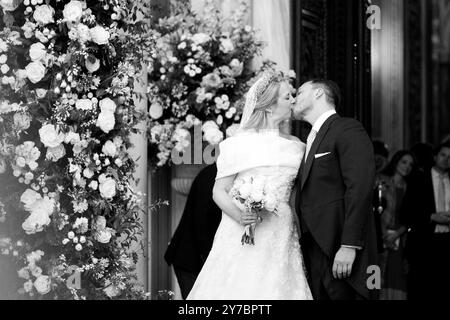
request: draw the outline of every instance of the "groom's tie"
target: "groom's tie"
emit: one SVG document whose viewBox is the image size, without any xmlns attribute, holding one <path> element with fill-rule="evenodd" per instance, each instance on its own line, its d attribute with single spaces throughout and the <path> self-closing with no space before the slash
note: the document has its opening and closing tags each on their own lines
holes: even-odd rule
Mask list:
<svg viewBox="0 0 450 320">
<path fill-rule="evenodd" d="M 306 151 L 304 159 L 305 159 L 305 164 L 308 157 L 309 152 L 314 141 L 316 137 L 318 131 L 312 130 L 311 131 L 307 138 L 307 142 Z"/>
</svg>

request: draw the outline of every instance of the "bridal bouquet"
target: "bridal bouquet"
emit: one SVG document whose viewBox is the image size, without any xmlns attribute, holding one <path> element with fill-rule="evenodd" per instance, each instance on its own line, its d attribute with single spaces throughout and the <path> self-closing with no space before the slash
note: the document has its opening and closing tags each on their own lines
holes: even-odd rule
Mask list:
<svg viewBox="0 0 450 320">
<path fill-rule="evenodd" d="M 273 192 L 268 191 L 263 178 L 244 177 L 246 178 L 237 178 L 230 192 L 231 197 L 242 205 L 247 212 L 254 212 L 258 213 L 264 210 L 277 216 L 277 200 Z M 255 245 L 254 236 L 256 225 L 255 224 L 245 226 L 245 230 L 241 240 L 242 245 L 247 244 Z"/>
</svg>

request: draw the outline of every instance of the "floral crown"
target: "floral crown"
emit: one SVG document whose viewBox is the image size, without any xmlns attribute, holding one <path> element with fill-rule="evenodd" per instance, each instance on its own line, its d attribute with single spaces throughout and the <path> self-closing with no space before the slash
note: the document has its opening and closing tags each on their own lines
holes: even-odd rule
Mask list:
<svg viewBox="0 0 450 320">
<path fill-rule="evenodd" d="M 279 77 L 276 73 L 272 72 L 265 72 L 257 82 L 256 89 L 256 98 L 258 99 L 267 89 L 272 83 L 280 81 Z"/>
</svg>

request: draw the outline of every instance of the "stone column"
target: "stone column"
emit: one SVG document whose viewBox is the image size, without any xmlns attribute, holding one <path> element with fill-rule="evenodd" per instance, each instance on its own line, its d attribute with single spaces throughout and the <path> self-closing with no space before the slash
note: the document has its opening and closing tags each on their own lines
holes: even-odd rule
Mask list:
<svg viewBox="0 0 450 320">
<path fill-rule="evenodd" d="M 404 0 L 376 0 L 372 3 L 381 7 L 381 30 L 372 30 L 372 102 L 373 138 L 381 140 L 388 144 L 391 151 L 402 149 L 405 142 L 404 132 L 405 124 L 404 114 L 405 110 L 404 99 L 405 95 L 404 60 Z"/>
</svg>

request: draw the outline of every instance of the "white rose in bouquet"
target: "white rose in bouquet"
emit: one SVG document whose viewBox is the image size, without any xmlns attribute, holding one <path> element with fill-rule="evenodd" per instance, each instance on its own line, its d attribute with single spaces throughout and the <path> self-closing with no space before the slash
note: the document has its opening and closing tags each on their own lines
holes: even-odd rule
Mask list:
<svg viewBox="0 0 450 320">
<path fill-rule="evenodd" d="M 39 267 L 35 265 L 31 265 L 33 266 L 30 266 L 30 270 L 33 276 L 37 278 L 38 277 L 42 275 L 42 269 Z"/>
<path fill-rule="evenodd" d="M 29 265 L 34 265 L 41 260 L 42 256 L 44 256 L 44 252 L 41 250 L 36 250 L 38 251 L 34 251 L 26 255 L 26 258 Z"/>
<path fill-rule="evenodd" d="M 30 63 L 25 67 L 25 69 L 27 78 L 33 83 L 35 84 L 42 80 L 44 77 L 46 73 L 46 69 L 44 65 L 40 62 L 39 61 L 35 61 Z"/>
<path fill-rule="evenodd" d="M 224 53 L 226 54 L 232 52 L 234 49 L 235 48 L 233 43 L 231 39 L 227 38 L 223 38 L 219 41 L 221 42 L 220 46 L 220 50 Z"/>
<path fill-rule="evenodd" d="M 98 117 L 97 121 L 96 126 L 100 128 L 103 132 L 108 133 L 115 128 L 115 118 L 114 113 L 110 112 L 101 112 Z"/>
<path fill-rule="evenodd" d="M 106 224 L 107 222 L 105 217 L 103 216 L 97 216 L 95 220 L 95 229 L 98 230 L 102 230 L 106 228 Z"/>
<path fill-rule="evenodd" d="M 276 197 L 270 194 L 267 194 L 264 200 L 264 206 L 266 210 L 270 212 L 274 212 L 276 209 L 277 205 L 277 201 Z"/>
<path fill-rule="evenodd" d="M 35 21 L 41 25 L 45 25 L 54 22 L 54 18 L 53 18 L 55 11 L 52 6 L 46 5 L 38 5 L 40 6 L 36 6 L 34 12 L 33 17 Z"/>
<path fill-rule="evenodd" d="M 24 283 L 23 287 L 25 292 L 27 292 L 27 293 L 31 292 L 33 288 L 33 284 L 32 280 L 28 280 L 28 281 Z"/>
<path fill-rule="evenodd" d="M 51 124 L 47 124 L 42 127 L 39 131 L 40 139 L 43 144 L 47 147 L 50 148 L 54 148 L 59 146 L 65 139 L 65 135 L 59 132 L 59 131 L 55 126 Z"/>
<path fill-rule="evenodd" d="M 21 4 L 23 0 L 0 0 L 0 5 L 4 11 L 13 11 L 17 9 L 17 7 Z"/>
<path fill-rule="evenodd" d="M 27 280 L 31 277 L 30 276 L 29 272 L 27 268 L 23 268 L 19 270 L 18 269 L 18 274 L 19 278 L 21 278 Z"/>
<path fill-rule="evenodd" d="M 101 112 L 107 112 L 114 113 L 116 110 L 117 106 L 116 104 L 112 99 L 108 98 L 103 98 L 99 103 L 99 107 L 100 105 Z"/>
<path fill-rule="evenodd" d="M 121 294 L 121 290 L 116 286 L 111 284 L 103 289 L 104 293 L 110 298 L 112 298 L 116 297 Z"/>
<path fill-rule="evenodd" d="M 56 162 L 63 158 L 66 154 L 66 151 L 62 143 L 56 147 L 52 148 L 48 148 L 47 151 L 46 155 L 46 159 L 51 161 Z"/>
<path fill-rule="evenodd" d="M 106 142 L 102 149 L 102 151 L 106 156 L 115 157 L 117 154 L 117 148 L 115 144 L 111 141 L 110 140 Z"/>
<path fill-rule="evenodd" d="M 30 211 L 31 211 L 32 208 L 34 204 L 37 200 L 42 199 L 42 196 L 38 193 L 35 191 L 31 189 L 27 189 L 22 195 L 20 199 L 20 200 L 24 206 L 25 210 Z"/>
<path fill-rule="evenodd" d="M 253 187 L 251 183 L 244 182 L 238 190 L 240 194 L 240 195 L 243 199 L 247 199 L 250 195 L 252 193 Z"/>
<path fill-rule="evenodd" d="M 95 240 L 103 244 L 106 244 L 110 242 L 112 236 L 111 232 L 110 232 L 106 229 L 98 231 L 95 234 Z"/>
<path fill-rule="evenodd" d="M 44 295 L 50 292 L 51 290 L 51 280 L 49 276 L 40 275 L 36 280 L 35 279 L 34 286 L 38 292 L 39 293 L 42 295 Z"/>
<path fill-rule="evenodd" d="M 67 144 L 75 144 L 81 141 L 80 135 L 79 134 L 72 131 L 70 131 L 66 136 L 64 142 Z"/>
<path fill-rule="evenodd" d="M 85 63 L 86 69 L 91 73 L 93 73 L 100 69 L 100 60 L 95 57 L 88 57 L 87 59 L 86 57 Z"/>
<path fill-rule="evenodd" d="M 80 234 L 85 234 L 89 229 L 89 222 L 87 218 L 83 217 L 81 218 L 77 218 L 74 223 L 73 226 L 74 229 L 77 229 Z"/>
<path fill-rule="evenodd" d="M 63 10 L 63 15 L 65 20 L 68 21 L 72 22 L 76 22 L 80 19 L 81 19 L 83 11 L 83 6 L 82 2 L 73 0 L 66 4 Z"/>
<path fill-rule="evenodd" d="M 253 189 L 250 195 L 250 197 L 254 202 L 259 203 L 257 202 L 262 202 L 264 198 L 264 194 L 262 189 L 253 187 Z"/>
<path fill-rule="evenodd" d="M 230 66 L 234 77 L 237 77 L 241 75 L 243 71 L 244 66 L 243 62 L 242 62 L 237 59 L 233 59 L 230 63 L 229 66 Z"/>
<path fill-rule="evenodd" d="M 31 122 L 32 119 L 31 118 L 28 114 L 24 113 L 16 113 L 14 116 L 13 120 L 15 129 L 19 131 L 21 131 L 29 129 Z"/>
<path fill-rule="evenodd" d="M 103 174 L 99 176 L 99 190 L 103 198 L 108 199 L 113 198 L 116 194 L 116 182 L 113 178 L 107 177 Z"/>
<path fill-rule="evenodd" d="M 197 45 L 201 45 L 211 40 L 210 36 L 208 34 L 202 33 L 197 33 L 192 37 L 192 41 Z"/>
<path fill-rule="evenodd" d="M 94 42 L 99 45 L 104 45 L 108 43 L 110 37 L 110 33 L 102 27 L 97 25 L 96 27 L 90 29 L 90 34 L 93 42 Z"/>
<path fill-rule="evenodd" d="M 77 25 L 78 40 L 82 43 L 84 43 L 88 41 L 91 41 L 91 36 L 89 27 L 84 24 L 81 23 Z"/>
<path fill-rule="evenodd" d="M 48 226 L 51 222 L 50 217 L 44 212 L 38 211 L 40 212 L 38 212 L 34 214 L 33 213 L 23 222 L 22 227 L 26 234 L 30 235 L 33 234 L 43 231 L 45 226 Z"/>
<path fill-rule="evenodd" d="M 90 110 L 92 110 L 93 106 L 92 100 L 90 99 L 78 99 L 75 104 L 76 109 L 85 111 Z"/>
<path fill-rule="evenodd" d="M 163 114 L 163 107 L 158 103 L 156 102 L 151 104 L 149 111 L 149 114 L 151 118 L 156 120 L 160 118 Z"/>
<path fill-rule="evenodd" d="M 40 88 L 39 88 L 35 90 L 36 94 L 38 98 L 38 99 L 42 99 L 46 97 L 47 91 L 47 90 Z"/>
<path fill-rule="evenodd" d="M 204 140 L 208 142 L 211 145 L 217 145 L 221 142 L 223 141 L 224 137 L 223 132 L 221 131 L 217 128 L 211 128 L 205 131 L 204 132 Z"/>
<path fill-rule="evenodd" d="M 43 60 L 45 57 L 47 53 L 45 46 L 40 42 L 38 42 L 31 45 L 29 51 L 29 55 L 32 61 L 36 61 Z"/>
</svg>

